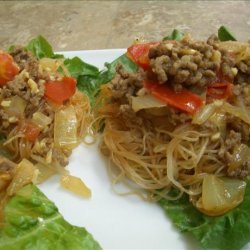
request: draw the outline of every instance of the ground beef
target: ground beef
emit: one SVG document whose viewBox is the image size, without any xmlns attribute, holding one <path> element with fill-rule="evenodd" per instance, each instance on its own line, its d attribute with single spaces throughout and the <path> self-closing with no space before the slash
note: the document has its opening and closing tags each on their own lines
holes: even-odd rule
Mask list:
<svg viewBox="0 0 250 250">
<path fill-rule="evenodd" d="M 240 119 L 236 117 L 230 116 L 228 116 L 227 123 L 227 127 L 240 134 L 241 136 L 241 142 L 246 143 L 244 144 L 249 144 L 250 142 L 250 126 L 246 123 Z"/>
<path fill-rule="evenodd" d="M 123 118 L 123 120 L 129 123 L 131 123 L 131 122 L 136 125 L 142 125 L 143 121 L 143 119 L 132 110 L 131 105 L 127 104 L 124 104 L 120 105 L 119 111 L 120 111 L 118 115 L 121 115 Z"/>
<path fill-rule="evenodd" d="M 58 148 L 53 148 L 52 155 L 52 162 L 57 162 L 62 166 L 67 166 L 69 162 L 68 159 L 69 156 L 71 152 Z"/>
<path fill-rule="evenodd" d="M 118 65 L 116 71 L 117 69 L 117 72 L 115 76 L 110 83 L 110 87 L 112 91 L 112 95 L 114 99 L 119 99 L 123 97 L 128 97 L 134 95 L 137 91 L 143 87 L 142 84 L 143 75 L 142 72 L 133 73 L 129 73 L 125 71 L 121 65 Z"/>
<path fill-rule="evenodd" d="M 29 72 L 31 78 L 35 80 L 40 79 L 39 64 L 37 59 L 33 56 L 31 52 L 27 51 L 25 48 L 18 46 L 17 45 L 11 53 L 10 53 L 14 59 L 14 60 L 18 65 L 19 66 L 21 71 L 25 69 L 28 73 Z"/>
<path fill-rule="evenodd" d="M 192 119 L 191 116 L 186 113 L 180 111 L 180 110 L 169 107 L 168 110 L 169 108 L 168 119 L 169 123 L 175 126 L 186 123 L 187 122 L 191 120 Z"/>
<path fill-rule="evenodd" d="M 238 72 L 236 76 L 235 82 L 239 84 L 250 84 L 250 60 L 246 61 L 242 61 L 238 63 L 236 63 L 236 67 L 238 70 Z"/>
<path fill-rule="evenodd" d="M 229 176 L 239 178 L 243 178 L 249 175 L 250 171 L 250 161 L 248 161 L 244 163 L 241 168 L 236 168 L 238 169 L 228 172 L 228 174 Z"/>
<path fill-rule="evenodd" d="M 222 145 L 221 150 L 220 150 L 218 155 L 219 157 L 226 166 L 230 166 L 230 164 L 233 160 L 233 155 L 235 151 L 242 143 L 246 143 L 246 138 L 244 138 L 244 132 L 243 134 L 244 129 L 248 129 L 248 138 L 249 136 L 249 126 L 244 126 L 247 124 L 242 124 L 241 120 L 239 124 L 238 123 L 239 121 L 234 118 L 234 122 L 232 122 L 236 129 L 234 130 L 230 128 L 229 127 L 229 131 L 226 133 L 226 137 L 224 140 L 224 145 Z M 248 158 L 240 167 L 235 170 L 230 170 L 230 168 L 228 168 L 227 172 L 228 176 L 240 178 L 243 178 L 250 174 L 250 158 Z M 242 125 L 244 128 L 241 128 Z M 240 131 L 242 132 L 237 132 Z"/>
<path fill-rule="evenodd" d="M 226 132 L 225 137 L 226 138 L 221 138 L 222 145 L 218 153 L 219 158 L 227 165 L 229 162 L 230 164 L 231 159 L 234 149 L 234 147 L 241 144 L 241 138 L 242 138 L 240 133 L 236 132 L 232 129 L 230 131 L 230 129 Z"/>
<path fill-rule="evenodd" d="M 2 89 L 2 93 L 4 98 L 7 98 L 12 96 L 17 95 L 25 100 L 31 104 L 35 106 L 38 106 L 41 99 L 43 98 L 44 94 L 44 83 L 39 82 L 35 83 L 37 87 L 37 92 L 33 92 L 31 88 L 29 87 L 28 82 L 31 78 L 24 78 L 22 74 L 19 74 L 11 81 L 6 84 Z"/>
<path fill-rule="evenodd" d="M 234 149 L 235 146 L 236 148 L 236 146 L 241 144 L 241 140 L 242 138 L 241 133 L 237 132 L 233 130 L 231 130 L 227 133 L 227 137 L 225 139 L 225 143 L 226 151 L 232 153 Z"/>
<path fill-rule="evenodd" d="M 158 45 L 151 48 L 149 52 L 150 63 L 152 70 L 155 74 L 159 83 L 166 83 L 171 84 L 173 88 L 177 91 L 182 89 L 182 87 L 188 88 L 194 86 L 197 88 L 202 89 L 208 85 L 216 81 L 217 77 L 217 73 L 220 68 L 222 72 L 229 80 L 233 81 L 234 75 L 232 69 L 235 63 L 228 53 L 225 51 L 219 51 L 217 48 L 218 37 L 214 36 L 209 38 L 207 42 L 193 41 L 189 39 L 185 39 L 171 43 L 168 41 L 163 42 Z"/>
<path fill-rule="evenodd" d="M 44 82 L 49 80 L 49 75 L 45 72 L 39 69 L 39 62 L 32 54 L 21 47 L 16 47 L 11 54 L 16 62 L 20 68 L 20 72 L 13 80 L 8 82 L 5 86 L 2 87 L 1 92 L 3 99 L 9 98 L 16 95 L 24 99 L 27 103 L 25 114 L 32 114 L 32 110 L 36 110 L 42 101 L 44 94 Z"/>
</svg>

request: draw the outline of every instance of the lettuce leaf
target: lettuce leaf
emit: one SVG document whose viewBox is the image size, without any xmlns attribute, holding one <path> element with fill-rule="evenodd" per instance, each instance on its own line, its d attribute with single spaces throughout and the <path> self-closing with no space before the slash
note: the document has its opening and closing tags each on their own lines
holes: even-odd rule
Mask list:
<svg viewBox="0 0 250 250">
<path fill-rule="evenodd" d="M 84 72 L 78 76 L 77 81 L 77 86 L 79 90 L 87 94 L 90 100 L 91 104 L 94 104 L 96 95 L 98 92 L 101 85 L 107 83 L 112 80 L 116 72 L 116 65 L 121 64 L 126 71 L 129 72 L 135 72 L 138 68 L 138 66 L 125 55 L 127 54 L 124 54 L 112 62 L 111 63 L 107 63 L 105 64 L 106 68 L 102 71 L 97 72 L 93 70 L 92 72 L 93 74 L 88 73 L 87 70 L 81 72 Z M 68 68 L 69 70 L 69 65 Z"/>
<path fill-rule="evenodd" d="M 171 34 L 163 38 L 163 40 L 176 40 L 178 41 L 182 39 L 184 35 L 184 33 L 176 29 L 174 29 Z"/>
<path fill-rule="evenodd" d="M 39 35 L 30 41 L 25 48 L 29 51 L 31 51 L 33 55 L 39 59 L 46 57 L 49 58 L 62 58 L 63 56 L 64 55 L 56 54 L 55 54 L 52 47 L 49 43 L 43 36 Z M 13 47 L 10 47 L 10 49 L 13 49 Z"/>
<path fill-rule="evenodd" d="M 93 239 L 92 235 L 87 232 L 86 229 L 70 225 L 69 223 L 65 221 L 55 205 L 34 185 L 31 184 L 24 187 L 13 197 L 9 200 L 5 207 L 5 211 L 4 224 L 0 231 L 0 249 L 5 250 L 27 249 L 32 250 L 32 249 L 39 250 L 47 249 L 60 250 L 85 250 L 97 250 L 101 249 L 98 243 Z"/>
<path fill-rule="evenodd" d="M 77 78 L 82 75 L 95 76 L 99 74 L 99 70 L 98 68 L 83 61 L 78 57 L 75 57 L 71 59 L 66 59 L 64 60 L 64 64 L 67 68 L 69 72 L 73 77 Z"/>
<path fill-rule="evenodd" d="M 214 217 L 207 216 L 201 213 L 193 207 L 193 205 L 189 202 L 187 194 L 179 200 L 175 201 L 169 201 L 163 198 L 159 203 L 167 215 L 181 232 L 190 233 L 199 241 L 204 249 L 236 250 L 240 249 L 250 241 L 250 181 L 248 178 L 244 201 L 236 208 L 222 216 Z"/>
<path fill-rule="evenodd" d="M 54 54 L 53 50 L 51 46 L 48 42 L 43 36 L 40 35 L 30 41 L 26 47 L 26 49 L 32 52 L 34 56 L 35 56 L 39 59 L 45 57 L 52 58 Z"/>
<path fill-rule="evenodd" d="M 218 37 L 220 41 L 236 41 L 236 38 L 235 37 L 229 29 L 230 28 L 228 28 L 225 26 L 221 26 L 218 30 Z"/>
</svg>

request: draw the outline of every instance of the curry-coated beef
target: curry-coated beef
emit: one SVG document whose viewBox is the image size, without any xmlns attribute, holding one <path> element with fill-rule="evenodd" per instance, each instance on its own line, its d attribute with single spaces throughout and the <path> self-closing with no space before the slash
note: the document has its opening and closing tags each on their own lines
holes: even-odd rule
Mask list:
<svg viewBox="0 0 250 250">
<path fill-rule="evenodd" d="M 134 96 L 137 91 L 143 87 L 142 82 L 143 77 L 143 73 L 144 72 L 140 71 L 136 73 L 129 73 L 124 70 L 122 66 L 123 65 L 118 65 L 116 69 L 116 73 L 115 77 L 111 80 L 110 84 L 111 92 L 112 90 L 112 95 L 114 99 L 119 99 L 123 97 Z"/>
<path fill-rule="evenodd" d="M 230 58 L 226 52 L 217 50 L 216 41 L 211 39 L 206 42 L 202 41 L 193 41 L 189 39 L 184 39 L 181 41 L 165 41 L 156 46 L 152 47 L 149 52 L 150 63 L 152 70 L 155 74 L 159 83 L 166 83 L 171 84 L 176 91 L 181 90 L 183 87 L 188 88 L 194 86 L 199 89 L 202 89 L 208 85 L 216 81 L 218 72 L 220 68 L 229 80 L 234 78 L 232 70 L 234 63 Z"/>
<path fill-rule="evenodd" d="M 16 47 L 11 54 L 16 62 L 20 68 L 20 72 L 13 80 L 8 82 L 2 89 L 3 98 L 7 98 L 16 95 L 22 98 L 28 102 L 28 106 L 30 105 L 29 109 L 31 109 L 38 106 L 42 99 L 44 95 L 44 82 L 49 79 L 47 74 L 39 69 L 39 63 L 37 59 L 28 51 L 21 47 Z"/>
<path fill-rule="evenodd" d="M 38 60 L 33 56 L 31 52 L 20 46 L 16 46 L 11 53 L 10 53 L 14 60 L 18 65 L 20 67 L 20 71 L 24 70 L 25 69 L 28 73 L 29 71 L 30 76 L 35 80 L 39 78 L 39 67 Z"/>
</svg>

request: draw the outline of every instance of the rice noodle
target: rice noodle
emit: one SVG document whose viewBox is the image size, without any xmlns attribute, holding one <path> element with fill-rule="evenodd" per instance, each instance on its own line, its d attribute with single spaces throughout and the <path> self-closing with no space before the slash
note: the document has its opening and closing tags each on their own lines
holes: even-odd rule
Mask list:
<svg viewBox="0 0 250 250">
<path fill-rule="evenodd" d="M 148 122 L 144 122 L 137 127 L 134 122 L 125 120 L 122 116 L 115 113 L 117 107 L 113 107 L 114 112 L 112 115 L 110 108 L 105 117 L 105 126 L 102 138 L 101 151 L 105 154 L 109 156 L 111 162 L 109 168 L 109 173 L 113 180 L 114 185 L 128 178 L 138 185 L 137 188 L 126 183 L 133 190 L 125 193 L 140 193 L 143 198 L 146 195 L 148 200 L 155 200 L 161 197 L 173 198 L 168 194 L 172 187 L 177 187 L 180 192 L 176 199 L 180 197 L 182 193 L 186 193 L 192 196 L 201 194 L 201 186 L 204 175 L 204 168 L 209 173 L 214 173 L 217 171 L 218 176 L 224 169 L 222 163 L 217 156 L 218 152 L 223 145 L 219 142 L 213 143 L 210 139 L 214 132 L 204 127 L 199 127 L 190 123 L 186 123 L 171 131 L 167 127 L 157 128 L 148 125 Z M 104 113 L 102 108 L 101 116 L 103 119 Z M 148 190 L 146 194 L 141 189 Z"/>
</svg>

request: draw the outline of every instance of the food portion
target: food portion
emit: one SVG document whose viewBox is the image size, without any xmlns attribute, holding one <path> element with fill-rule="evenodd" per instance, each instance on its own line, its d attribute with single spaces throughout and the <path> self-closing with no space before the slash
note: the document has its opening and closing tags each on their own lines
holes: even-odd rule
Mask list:
<svg viewBox="0 0 250 250">
<path fill-rule="evenodd" d="M 55 173 L 60 173 L 62 186 L 85 197 L 90 197 L 91 192 L 79 178 L 71 176 L 65 168 L 69 162 L 69 158 L 74 148 L 82 142 L 84 137 L 88 134 L 88 126 L 91 121 L 90 106 L 90 102 L 88 96 L 77 89 L 77 75 L 72 76 L 71 71 L 65 64 L 66 59 L 63 56 L 54 54 L 53 50 L 46 40 L 41 36 L 34 39 L 25 47 L 16 46 L 12 46 L 8 52 L 0 51 L 0 156 L 0 193 L 1 197 L 0 206 L 0 211 L 2 212 L 5 202 L 19 190 L 23 186 L 31 182 L 40 183 Z"/>
<path fill-rule="evenodd" d="M 84 136 L 88 135 L 87 127 L 91 120 L 90 107 L 90 102 L 88 97 L 77 89 L 77 76 L 72 76 L 70 68 L 65 65 L 65 61 L 71 61 L 62 56 L 54 54 L 53 50 L 44 38 L 40 36 L 32 40 L 26 47 L 12 46 L 9 53 L 0 51 L 0 116 L 1 124 L 0 128 L 1 142 L 1 155 L 2 153 L 15 163 L 19 163 L 24 159 L 30 161 L 38 171 L 38 183 L 42 182 L 54 173 L 60 173 L 65 175 L 62 181 L 67 177 L 67 180 L 72 180 L 72 178 L 65 169 L 69 161 L 69 157 L 73 149 L 83 141 Z"/>
<path fill-rule="evenodd" d="M 88 96 L 77 89 L 78 75 L 88 75 L 91 69 L 96 70 L 95 66 L 89 66 L 87 73 L 81 71 L 77 74 L 72 73 L 77 66 L 73 64 L 74 59 L 66 59 L 61 55 L 55 54 L 49 44 L 42 36 L 38 36 L 25 47 L 14 46 L 10 47 L 9 52 L 0 51 L 0 249 L 9 249 L 101 249 L 99 245 L 85 229 L 73 226 L 66 222 L 60 214 L 54 204 L 45 197 L 33 183 L 38 184 L 44 181 L 55 173 L 61 174 L 60 182 L 61 186 L 85 198 L 91 196 L 91 192 L 81 179 L 70 175 L 66 167 L 73 149 L 83 141 L 85 136 L 89 134 L 88 127 L 91 121 L 90 104 Z M 78 64 L 87 68 L 88 65 L 80 60 Z"/>
<path fill-rule="evenodd" d="M 29 184 L 19 190 L 14 197 L 11 198 L 6 205 L 5 210 L 5 222 L 4 227 L 1 228 L 0 233 L 0 249 L 12 250 L 17 249 L 56 249 L 60 250 L 62 249 L 73 250 L 77 249 L 86 250 L 97 250 L 101 249 L 100 245 L 95 241 L 91 234 L 87 232 L 85 228 L 74 226 L 65 221 L 61 214 L 59 213 L 57 208 L 54 203 L 49 200 L 35 185 Z"/>
<path fill-rule="evenodd" d="M 237 206 L 243 201 L 246 185 L 245 178 L 250 174 L 250 91 L 250 46 L 248 42 L 226 41 L 221 41 L 214 35 L 203 41 L 194 40 L 189 34 L 175 40 L 168 40 L 146 43 L 135 43 L 127 49 L 127 55 L 139 68 L 136 72 L 127 72 L 122 65 L 117 65 L 115 77 L 107 84 L 102 86 L 96 111 L 97 117 L 104 118 L 103 141 L 101 145 L 102 152 L 109 157 L 116 167 L 111 167 L 113 176 L 117 182 L 123 177 L 127 177 L 137 184 L 138 190 L 145 198 L 153 200 L 164 198 L 168 200 L 178 200 L 183 194 L 187 194 L 191 203 L 201 212 L 210 216 L 216 216 L 224 214 Z M 172 189 L 178 190 L 173 197 Z M 141 188 L 147 192 L 140 192 Z"/>
<path fill-rule="evenodd" d="M 76 80 L 72 77 L 63 75 L 57 71 L 63 60 L 57 59 L 43 58 L 39 60 L 33 56 L 30 52 L 23 48 L 16 47 L 10 54 L 1 51 L 1 57 L 9 57 L 5 64 L 1 66 L 2 75 L 1 86 L 0 108 L 1 122 L 0 134 L 6 138 L 2 147 L 8 150 L 13 155 L 12 159 L 16 162 L 20 162 L 23 158 L 29 159 L 43 168 L 44 166 L 57 170 L 63 169 L 68 163 L 68 158 L 73 148 L 77 146 L 83 137 L 85 132 L 86 124 L 86 118 L 90 110 L 87 97 L 76 89 Z"/>
</svg>

